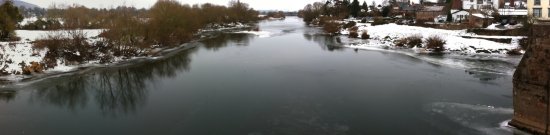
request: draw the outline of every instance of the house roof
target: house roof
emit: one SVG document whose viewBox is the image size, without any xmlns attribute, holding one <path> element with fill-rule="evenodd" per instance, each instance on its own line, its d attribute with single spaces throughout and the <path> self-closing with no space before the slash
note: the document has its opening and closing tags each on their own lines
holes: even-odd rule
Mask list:
<svg viewBox="0 0 550 135">
<path fill-rule="evenodd" d="M 479 18 L 494 18 L 491 16 L 486 16 L 482 14 L 476 13 L 471 15 Z"/>
<path fill-rule="evenodd" d="M 442 11 L 444 8 L 444 6 L 426 6 L 421 10 L 424 11 L 434 11 L 432 12 Z"/>
<path fill-rule="evenodd" d="M 464 12 L 468 13 L 468 11 L 463 10 L 459 10 L 451 13 L 452 14 L 459 13 L 460 12 Z"/>
</svg>

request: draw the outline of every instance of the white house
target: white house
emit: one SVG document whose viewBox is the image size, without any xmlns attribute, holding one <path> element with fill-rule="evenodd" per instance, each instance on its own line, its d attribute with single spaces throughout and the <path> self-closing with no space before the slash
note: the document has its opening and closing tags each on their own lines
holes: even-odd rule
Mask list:
<svg viewBox="0 0 550 135">
<path fill-rule="evenodd" d="M 464 10 L 458 10 L 460 11 L 455 11 L 451 13 L 452 15 L 453 22 L 461 22 L 465 20 L 467 20 L 468 16 L 469 16 L 469 12 L 468 12 Z"/>
<path fill-rule="evenodd" d="M 462 0 L 463 6 L 462 8 L 465 9 L 475 9 L 486 10 L 490 10 L 499 8 L 499 0 Z"/>
</svg>

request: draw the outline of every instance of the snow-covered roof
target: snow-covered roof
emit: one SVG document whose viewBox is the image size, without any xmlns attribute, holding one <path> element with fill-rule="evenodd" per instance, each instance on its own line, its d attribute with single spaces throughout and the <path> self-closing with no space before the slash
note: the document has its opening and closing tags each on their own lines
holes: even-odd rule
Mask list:
<svg viewBox="0 0 550 135">
<path fill-rule="evenodd" d="M 464 10 L 457 10 L 459 11 L 455 11 L 450 14 L 462 14 L 460 13 L 464 14 L 466 14 L 470 13 Z"/>
<path fill-rule="evenodd" d="M 482 14 L 476 13 L 471 15 L 479 18 L 494 18 L 491 16 L 486 16 Z"/>
<path fill-rule="evenodd" d="M 445 6 L 426 6 L 421 10 L 424 11 L 442 11 L 444 7 Z"/>
<path fill-rule="evenodd" d="M 498 13 L 501 15 L 508 16 L 524 16 L 528 15 L 528 10 L 526 9 L 498 9 Z"/>
</svg>

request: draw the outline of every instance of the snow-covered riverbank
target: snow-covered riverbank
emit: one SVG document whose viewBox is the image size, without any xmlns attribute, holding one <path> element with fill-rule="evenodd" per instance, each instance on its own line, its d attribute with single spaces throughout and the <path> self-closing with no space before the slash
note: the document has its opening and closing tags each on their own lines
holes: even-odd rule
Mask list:
<svg viewBox="0 0 550 135">
<path fill-rule="evenodd" d="M 10 82 L 15 82 L 39 76 L 42 77 L 46 77 L 49 75 L 53 75 L 77 71 L 89 67 L 102 67 L 121 64 L 136 60 L 145 59 L 157 59 L 170 52 L 187 48 L 185 43 L 179 46 L 167 48 L 167 47 L 162 48 L 154 47 L 146 50 L 149 52 L 154 52 L 155 55 L 142 56 L 138 57 L 128 57 L 120 56 L 111 59 L 113 60 L 106 63 L 97 60 L 87 61 L 83 63 L 79 64 L 70 63 L 63 60 L 57 60 L 57 66 L 43 70 L 42 73 L 37 74 L 25 75 L 23 73 L 23 64 L 29 65 L 33 62 L 41 63 L 44 59 L 49 48 L 39 49 L 32 46 L 37 40 L 44 39 L 51 35 L 61 34 L 62 35 L 67 33 L 67 31 L 51 31 L 17 30 L 16 33 L 22 39 L 16 42 L 0 42 L 0 66 L 3 73 L 0 76 L 0 80 Z M 203 35 L 204 33 L 223 31 L 229 31 L 237 29 L 244 29 L 252 26 L 238 23 L 236 24 L 229 24 L 214 28 L 213 27 L 201 30 L 197 35 L 201 35 L 198 40 L 209 37 Z M 90 29 L 86 30 L 82 30 L 86 37 L 86 41 L 92 45 L 101 39 L 99 36 L 103 29 Z M 79 55 L 79 52 L 69 52 L 74 54 Z"/>
<path fill-rule="evenodd" d="M 370 35 L 371 39 L 366 40 L 358 39 L 347 39 L 348 44 L 344 46 L 346 47 L 363 49 L 382 48 L 400 48 L 395 46 L 396 40 L 414 35 L 418 35 L 422 36 L 424 40 L 431 36 L 439 36 L 446 42 L 445 46 L 446 50 L 445 52 L 456 52 L 466 54 L 488 53 L 491 54 L 505 54 L 511 50 L 520 48 L 519 44 L 519 40 L 526 37 L 520 36 L 493 36 L 477 35 L 473 33 L 467 33 L 466 30 L 449 30 L 429 28 L 414 26 L 391 24 L 372 26 L 368 23 L 357 23 L 358 31 L 359 33 L 365 31 Z M 512 43 L 501 43 L 488 40 L 486 39 L 510 39 Z M 419 53 L 427 53 L 426 49 L 420 48 L 411 48 Z M 344 29 L 339 32 L 344 35 L 347 35 L 351 32 L 347 29 Z"/>
<path fill-rule="evenodd" d="M 47 48 L 43 49 L 39 49 L 33 48 L 33 43 L 37 40 L 46 38 L 49 34 L 56 33 L 65 33 L 65 31 L 39 31 L 21 30 L 17 30 L 16 33 L 22 40 L 15 42 L 0 42 L 0 63 L 1 71 L 5 73 L 0 79 L 4 79 L 11 80 L 17 79 L 24 78 L 24 76 L 18 76 L 18 74 L 22 74 L 22 63 L 28 64 L 31 62 L 42 62 L 48 50 Z M 63 61 L 58 61 L 57 66 L 48 70 L 44 72 L 65 72 L 73 70 L 78 66 L 73 66 L 63 63 Z M 103 30 L 99 29 L 95 29 L 91 30 L 82 30 L 89 42 L 93 42 L 97 37 Z M 92 63 L 98 63 L 96 62 L 89 62 Z M 77 52 L 71 52 L 74 53 L 79 53 Z"/>
</svg>

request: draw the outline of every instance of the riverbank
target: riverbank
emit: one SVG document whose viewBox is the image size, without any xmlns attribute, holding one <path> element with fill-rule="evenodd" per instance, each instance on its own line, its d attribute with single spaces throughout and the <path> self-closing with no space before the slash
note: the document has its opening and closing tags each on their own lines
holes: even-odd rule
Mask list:
<svg viewBox="0 0 550 135">
<path fill-rule="evenodd" d="M 47 54 L 48 48 L 42 49 L 38 49 L 34 47 L 34 43 L 38 40 L 45 38 L 55 32 L 66 32 L 64 31 L 38 31 L 20 30 L 16 31 L 22 40 L 17 42 L 0 42 L 2 56 L 0 57 L 2 62 L 1 65 L 3 74 L 0 77 L 0 83 L 6 84 L 38 80 L 75 73 L 88 71 L 97 68 L 101 68 L 126 65 L 141 61 L 152 60 L 156 60 L 164 58 L 181 51 L 193 48 L 196 46 L 191 44 L 207 39 L 212 38 L 219 32 L 237 32 L 254 27 L 252 24 L 238 24 L 218 25 L 200 30 L 195 36 L 197 38 L 181 45 L 170 47 L 161 47 L 155 46 L 146 49 L 147 56 L 131 57 L 120 56 L 112 58 L 112 61 L 104 62 L 100 60 L 101 58 L 76 64 L 59 59 L 58 59 L 55 67 L 33 72 L 29 74 L 24 74 L 25 66 L 23 65 L 33 66 L 33 63 L 43 63 L 44 60 Z M 95 29 L 93 30 L 82 30 L 85 35 L 87 42 L 93 45 L 101 39 L 99 36 L 103 30 L 101 29 Z M 80 52 L 70 52 L 78 56 Z M 98 55 L 103 55 L 98 52 Z"/>
<path fill-rule="evenodd" d="M 356 23 L 353 27 L 346 29 L 341 29 L 339 33 L 345 36 L 342 41 L 345 47 L 361 49 L 369 49 L 373 48 L 384 49 L 410 49 L 417 53 L 432 53 L 432 50 L 425 48 L 426 43 L 422 42 L 420 46 L 408 47 L 399 46 L 398 41 L 413 36 L 419 37 L 422 41 L 426 41 L 427 38 L 436 36 L 442 39 L 445 43 L 443 53 L 474 54 L 493 54 L 498 55 L 509 54 L 513 51 L 517 51 L 514 55 L 519 55 L 524 53 L 524 49 L 520 45 L 520 40 L 527 37 L 521 36 L 496 36 L 478 35 L 474 33 L 469 33 L 465 30 L 449 30 L 429 28 L 414 26 L 400 25 L 392 23 L 388 24 L 372 26 L 371 23 L 360 23 L 360 20 L 345 20 L 348 21 L 353 21 Z M 351 32 L 358 32 L 359 36 L 363 32 L 367 32 L 370 37 L 369 39 L 348 38 Z M 495 42 L 499 40 L 510 41 L 509 43 Z"/>
</svg>

